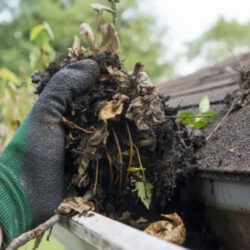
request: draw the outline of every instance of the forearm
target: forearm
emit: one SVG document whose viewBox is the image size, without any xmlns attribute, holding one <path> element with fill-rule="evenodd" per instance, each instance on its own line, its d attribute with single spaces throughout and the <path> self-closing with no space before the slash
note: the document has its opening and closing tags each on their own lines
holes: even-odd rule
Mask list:
<svg viewBox="0 0 250 250">
<path fill-rule="evenodd" d="M 26 142 L 26 132 L 27 130 L 28 116 L 21 125 L 12 140 L 8 145 L 3 153 L 0 158 L 0 223 L 4 232 L 5 236 L 5 241 L 7 245 L 11 240 L 27 230 L 32 226 L 32 217 L 29 206 L 27 196 L 26 196 L 22 185 L 19 180 L 20 172 L 25 160 Z"/>
</svg>

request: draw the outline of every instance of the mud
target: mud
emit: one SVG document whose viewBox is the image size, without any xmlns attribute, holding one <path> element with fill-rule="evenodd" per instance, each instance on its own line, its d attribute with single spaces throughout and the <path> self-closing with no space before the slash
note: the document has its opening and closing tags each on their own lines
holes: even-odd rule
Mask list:
<svg viewBox="0 0 250 250">
<path fill-rule="evenodd" d="M 36 73 L 32 78 L 33 82 L 37 84 L 36 92 L 40 94 L 52 76 L 61 68 L 71 62 L 87 58 L 91 58 L 99 64 L 101 71 L 101 76 L 92 89 L 86 95 L 75 98 L 64 115 L 64 121 L 66 132 L 66 171 L 70 173 L 71 177 L 68 188 L 76 191 L 94 202 L 97 210 L 103 214 L 137 228 L 143 230 L 153 221 L 160 219 L 160 213 L 170 213 L 176 211 L 183 217 L 189 231 L 186 246 L 191 247 L 197 242 L 198 247 L 193 249 L 217 249 L 217 241 L 213 239 L 208 243 L 210 239 L 204 238 L 210 233 L 204 232 L 205 237 L 201 235 L 206 224 L 202 217 L 194 217 L 195 209 L 190 217 L 189 205 L 181 203 L 180 190 L 188 184 L 188 179 L 194 175 L 197 167 L 196 151 L 204 145 L 204 138 L 193 134 L 191 130 L 186 128 L 183 124 L 177 122 L 175 118 L 170 116 L 176 115 L 178 110 L 167 105 L 164 98 L 159 94 L 147 75 L 143 71 L 142 64 L 137 64 L 132 74 L 127 73 L 117 55 L 111 52 L 106 52 L 92 56 L 81 55 L 73 58 L 65 56 L 50 65 L 44 73 Z M 138 182 L 148 183 L 152 184 L 152 200 L 150 204 L 150 210 L 146 208 L 135 189 Z M 75 125 L 86 130 L 91 133 L 86 133 L 76 128 Z M 207 248 L 199 248 L 201 244 L 209 244 Z M 140 162 L 143 167 L 145 176 L 139 168 Z M 132 167 L 137 169 L 134 171 L 127 171 Z M 191 223 L 199 219 L 195 226 Z M 196 238 L 200 239 L 199 243 Z"/>
</svg>

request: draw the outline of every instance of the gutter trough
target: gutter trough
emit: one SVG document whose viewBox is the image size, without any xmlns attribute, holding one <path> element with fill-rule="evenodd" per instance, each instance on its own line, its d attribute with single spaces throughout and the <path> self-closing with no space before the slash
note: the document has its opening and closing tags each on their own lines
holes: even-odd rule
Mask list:
<svg viewBox="0 0 250 250">
<path fill-rule="evenodd" d="M 231 173 L 203 173 L 196 180 L 193 187 L 196 192 L 197 199 L 204 205 L 205 210 L 204 212 L 210 227 L 215 235 L 222 240 L 225 249 L 236 250 L 234 249 L 246 250 L 250 250 L 250 176 L 246 173 L 235 174 Z"/>
<path fill-rule="evenodd" d="M 223 243 L 224 249 L 235 250 L 235 249 L 246 250 L 250 250 L 250 176 L 243 174 L 209 173 L 201 172 L 195 179 L 190 190 L 197 190 L 189 195 L 193 197 L 204 205 L 204 212 L 208 223 L 212 231 Z M 75 216 L 68 220 L 66 219 L 62 222 L 58 223 L 53 230 L 53 236 L 59 240 L 67 249 L 79 250 L 83 249 L 90 250 L 98 249 L 120 250 L 181 250 L 188 249 L 161 240 L 121 223 L 101 215 L 94 212 L 90 212 L 81 216 Z"/>
<path fill-rule="evenodd" d="M 185 250 L 185 248 L 163 241 L 124 224 L 121 223 L 101 215 L 93 212 L 88 212 L 86 215 L 76 216 L 68 220 L 58 223 L 53 230 L 52 235 L 64 245 L 67 249 L 74 250 L 114 250 Z"/>
</svg>

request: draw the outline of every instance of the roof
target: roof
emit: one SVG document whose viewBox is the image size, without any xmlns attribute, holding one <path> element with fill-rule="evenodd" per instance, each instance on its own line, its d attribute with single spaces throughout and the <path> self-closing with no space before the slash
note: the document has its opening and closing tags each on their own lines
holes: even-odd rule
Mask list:
<svg viewBox="0 0 250 250">
<path fill-rule="evenodd" d="M 165 95 L 169 95 L 171 98 L 169 102 L 170 106 L 176 106 L 179 104 L 182 97 L 184 98 L 181 104 L 181 108 L 186 108 L 192 106 L 197 106 L 201 98 L 205 95 L 209 95 L 211 103 L 215 104 L 219 102 L 224 98 L 225 94 L 229 93 L 238 88 L 236 82 L 238 78 L 241 67 L 235 57 L 231 57 L 210 67 L 204 68 L 192 74 L 167 81 L 167 82 L 159 85 L 159 91 Z M 250 69 L 250 53 L 246 53 L 238 56 L 239 61 L 248 69 Z"/>
<path fill-rule="evenodd" d="M 159 90 L 165 95 L 171 96 L 168 104 L 175 107 L 179 105 L 181 110 L 198 110 L 199 101 L 204 95 L 208 95 L 211 103 L 211 109 L 218 113 L 218 118 L 203 130 L 205 136 L 208 136 L 210 133 L 225 115 L 228 109 L 223 103 L 224 97 L 229 93 L 238 88 L 239 72 L 241 68 L 235 57 L 231 57 L 222 62 L 218 63 L 213 66 L 202 69 L 192 74 L 186 76 L 171 80 L 159 86 Z M 228 116 L 220 127 L 206 144 L 206 146 L 200 150 L 198 163 L 200 171 L 209 172 L 234 173 L 250 173 L 250 105 L 229 114 Z M 245 66 L 246 70 L 250 70 L 250 53 L 246 53 L 238 56 L 240 63 Z"/>
</svg>

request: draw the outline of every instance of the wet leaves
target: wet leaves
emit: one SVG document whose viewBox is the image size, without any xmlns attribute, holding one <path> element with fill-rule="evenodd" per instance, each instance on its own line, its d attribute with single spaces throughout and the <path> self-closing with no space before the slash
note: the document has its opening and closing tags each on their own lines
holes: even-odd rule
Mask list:
<svg viewBox="0 0 250 250">
<path fill-rule="evenodd" d="M 169 220 L 163 220 L 155 222 L 149 225 L 144 231 L 145 232 L 156 237 L 161 239 L 162 240 L 168 241 L 179 245 L 183 245 L 185 243 L 186 237 L 186 230 L 184 224 L 182 220 L 178 214 L 174 212 L 175 213 L 169 214 L 163 214 L 161 215 Z"/>
<path fill-rule="evenodd" d="M 113 24 L 109 23 L 106 23 L 101 26 L 102 40 L 100 47 L 101 52 L 102 51 L 107 50 L 111 50 L 117 53 L 121 52 L 120 51 L 120 43 L 118 35 L 114 28 Z"/>
<path fill-rule="evenodd" d="M 115 80 L 117 80 L 121 82 L 125 81 L 128 77 L 125 73 L 119 70 L 119 69 L 115 67 L 109 66 L 108 68 L 107 66 L 107 70 L 111 77 Z"/>
<path fill-rule="evenodd" d="M 92 210 L 92 212 L 95 208 L 94 203 L 89 201 L 84 200 L 82 197 L 71 197 L 63 200 L 63 201 L 58 207 L 56 211 L 58 213 L 62 215 L 65 215 L 70 214 L 74 212 L 77 212 L 81 214 L 84 212 Z"/>
<path fill-rule="evenodd" d="M 107 102 L 107 104 L 100 110 L 99 115 L 99 119 L 104 120 L 106 120 L 114 118 L 118 115 L 122 115 L 121 114 L 123 110 L 123 107 L 124 103 L 128 101 L 129 98 L 126 96 L 119 93 L 114 96 L 113 95 L 113 100 Z"/>
<path fill-rule="evenodd" d="M 63 121 L 66 126 L 67 149 L 66 166 L 72 176 L 70 184 L 82 194 L 89 191 L 93 193 L 93 200 L 98 210 L 112 215 L 116 218 L 121 215 L 121 211 L 126 211 L 134 215 L 134 211 L 141 211 L 153 207 L 157 209 L 164 209 L 171 198 L 175 193 L 177 186 L 177 179 L 185 178 L 192 170 L 191 165 L 194 161 L 194 150 L 191 137 L 183 124 L 179 124 L 174 120 L 165 116 L 166 107 L 165 103 L 143 69 L 143 65 L 138 63 L 133 74 L 126 73 L 122 67 L 118 56 L 109 51 L 90 56 L 100 66 L 101 76 L 85 96 L 77 96 L 69 106 Z M 70 213 L 72 208 L 67 204 L 65 213 Z M 92 208 L 83 203 L 82 210 Z M 136 214 L 136 218 L 140 218 L 141 214 Z M 70 62 L 71 58 L 63 62 Z M 84 58 L 77 56 L 79 60 Z"/>
<path fill-rule="evenodd" d="M 76 36 L 75 36 L 72 48 L 69 48 L 68 51 L 68 56 L 72 58 L 77 57 L 80 55 L 84 55 L 87 51 L 87 49 L 85 49 L 85 48 L 81 46 L 81 39 Z"/>
</svg>

